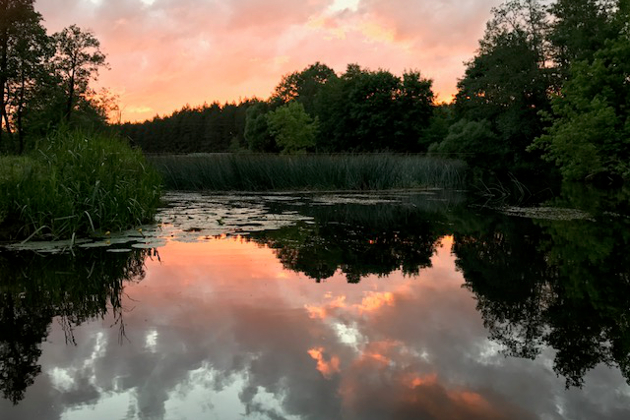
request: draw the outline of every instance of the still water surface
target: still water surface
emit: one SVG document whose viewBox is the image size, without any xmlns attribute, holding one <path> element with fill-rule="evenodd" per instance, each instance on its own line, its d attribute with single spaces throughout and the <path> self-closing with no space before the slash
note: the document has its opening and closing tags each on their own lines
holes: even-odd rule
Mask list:
<svg viewBox="0 0 630 420">
<path fill-rule="evenodd" d="M 110 238 L 108 247 L 75 247 L 74 254 L 0 250 L 0 417 L 4 419 L 214 419 L 630 419 L 630 221 L 626 198 L 570 192 L 541 208 L 502 207 L 501 212 L 477 206 L 457 193 L 402 193 L 383 195 L 291 195 L 209 196 L 197 194 L 172 194 L 156 228 L 146 227 L 133 248 L 122 238 Z"/>
</svg>

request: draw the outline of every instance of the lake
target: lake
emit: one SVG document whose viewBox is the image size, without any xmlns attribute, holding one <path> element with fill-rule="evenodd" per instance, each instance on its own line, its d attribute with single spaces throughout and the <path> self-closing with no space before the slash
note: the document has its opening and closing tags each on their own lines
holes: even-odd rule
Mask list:
<svg viewBox="0 0 630 420">
<path fill-rule="evenodd" d="M 156 225 L 95 241 L 55 244 L 30 243 L 0 248 L 0 409 L 1 419 L 363 419 L 629 419 L 630 415 L 630 201 L 626 192 L 596 192 L 568 186 L 559 197 L 517 206 L 482 194 L 434 190 L 363 194 L 338 193 L 238 194 L 169 193 Z"/>
</svg>

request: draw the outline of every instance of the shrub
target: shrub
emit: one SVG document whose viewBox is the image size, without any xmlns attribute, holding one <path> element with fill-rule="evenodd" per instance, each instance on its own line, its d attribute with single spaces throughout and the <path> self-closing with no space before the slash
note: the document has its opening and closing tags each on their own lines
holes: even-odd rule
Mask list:
<svg viewBox="0 0 630 420">
<path fill-rule="evenodd" d="M 108 135 L 61 131 L 41 141 L 36 150 L 26 157 L 4 157 L 0 162 L 0 230 L 11 238 L 35 236 L 39 237 L 66 238 L 109 230 L 122 230 L 152 220 L 159 203 L 160 191 L 160 175 L 147 164 L 140 151 L 131 149 L 123 140 Z"/>
</svg>

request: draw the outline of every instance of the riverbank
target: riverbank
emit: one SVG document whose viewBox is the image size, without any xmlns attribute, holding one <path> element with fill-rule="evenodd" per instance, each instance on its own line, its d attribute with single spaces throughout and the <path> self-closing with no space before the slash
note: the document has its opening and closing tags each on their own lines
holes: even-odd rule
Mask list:
<svg viewBox="0 0 630 420">
<path fill-rule="evenodd" d="M 134 150 L 124 141 L 118 137 L 102 134 L 61 131 L 41 140 L 38 146 L 30 153 L 24 156 L 0 156 L 0 239 L 9 240 L 37 238 L 56 239 L 72 238 L 125 229 L 152 221 L 159 203 L 161 184 L 159 174 L 148 164 L 139 150 Z"/>
</svg>

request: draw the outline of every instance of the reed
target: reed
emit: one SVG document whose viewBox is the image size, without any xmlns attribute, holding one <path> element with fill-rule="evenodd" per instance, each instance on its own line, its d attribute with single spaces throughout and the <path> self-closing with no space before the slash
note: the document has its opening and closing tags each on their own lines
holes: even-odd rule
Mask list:
<svg viewBox="0 0 630 420">
<path fill-rule="evenodd" d="M 185 190 L 235 191 L 282 191 L 305 190 L 381 190 L 428 187 L 455 188 L 463 185 L 466 170 L 464 162 L 459 161 L 412 155 L 373 154 L 355 155 L 292 155 L 214 154 L 155 156 L 149 160 L 161 174 L 166 189 Z"/>
<path fill-rule="evenodd" d="M 131 149 L 122 139 L 103 134 L 89 134 L 78 132 L 60 131 L 40 141 L 39 146 L 26 157 L 2 157 L 0 161 L 0 235 L 6 239 L 46 237 L 54 239 L 68 238 L 100 232 L 126 229 L 151 220 L 159 203 L 161 181 L 158 173 L 147 164 L 140 151 Z"/>
</svg>

